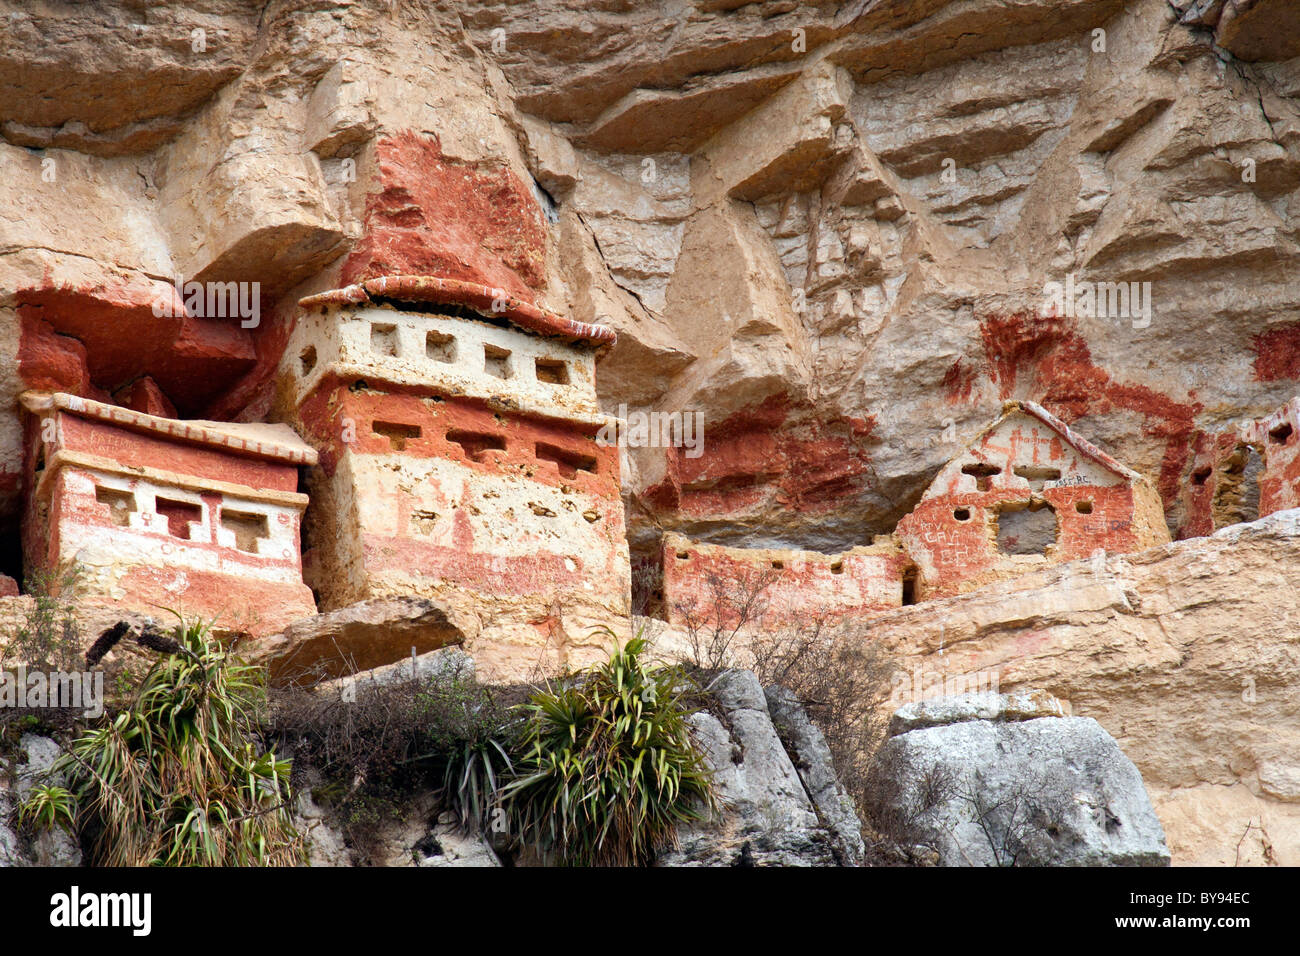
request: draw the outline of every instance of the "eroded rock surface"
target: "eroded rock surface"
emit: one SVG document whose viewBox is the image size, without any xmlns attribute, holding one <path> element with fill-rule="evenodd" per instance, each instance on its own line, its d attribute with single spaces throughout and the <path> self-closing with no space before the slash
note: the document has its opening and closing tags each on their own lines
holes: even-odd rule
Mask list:
<svg viewBox="0 0 1300 956">
<path fill-rule="evenodd" d="M 899 732 L 884 745 L 877 758 L 874 814 L 908 844 L 935 849 L 940 866 L 1152 866 L 1170 863 L 1164 835 L 1137 770 L 1095 719 L 1057 716 L 1005 720 L 981 719 L 979 703 L 960 698 L 949 704 L 942 700 L 930 703 L 931 712 L 946 710 L 944 723 Z M 993 695 L 987 706 L 993 714 L 1023 712 L 1022 702 L 1001 702 Z"/>
<path fill-rule="evenodd" d="M 712 769 L 721 812 L 709 823 L 682 829 L 679 849 L 660 857 L 659 866 L 826 866 L 860 864 L 863 852 L 860 825 L 836 778 L 824 740 L 794 700 L 778 688 L 766 696 L 756 676 L 750 671 L 727 671 L 710 688 L 721 708 L 722 717 L 703 711 L 692 718 L 696 736 Z M 778 727 L 784 728 L 790 742 L 788 751 Z"/>
<path fill-rule="evenodd" d="M 1008 398 L 1033 398 L 1156 483 L 1177 528 L 1176 485 L 1196 432 L 1268 412 L 1296 391 L 1295 201 L 1300 183 L 1300 93 L 1291 5 L 1282 0 L 1222 3 L 1102 0 L 899 4 L 696 4 L 686 13 L 654 4 L 577 9 L 555 0 L 327 7 L 286 0 L 261 11 L 236 0 L 144 13 L 128 3 L 14 13 L 0 42 L 3 153 L 13 187 L 0 193 L 12 237 L 0 259 L 0 349 L 12 359 L 0 389 L 44 384 L 102 397 L 147 376 L 182 414 L 258 418 L 270 404 L 269 377 L 288 333 L 283 303 L 372 274 L 441 268 L 525 294 L 578 320 L 612 324 L 621 339 L 598 373 L 605 407 L 704 411 L 712 438 L 698 461 L 661 447 L 629 448 L 634 547 L 652 553 L 657 524 L 719 542 L 845 549 L 894 526 L 945 460 Z M 259 327 L 195 317 L 159 322 L 150 307 L 176 277 L 261 283 L 264 300 Z M 1043 286 L 1073 273 L 1081 281 L 1151 281 L 1151 316 L 1043 315 Z M 7 514 L 18 504 L 16 418 L 1 422 Z M 486 252 L 471 241 L 475 231 L 495 237 Z"/>
<path fill-rule="evenodd" d="M 1300 712 L 1300 509 L 1133 555 L 1072 563 L 965 595 L 904 608 L 877 618 L 869 635 L 896 654 L 905 679 L 896 686 L 896 705 L 943 694 L 946 687 L 990 687 L 1011 695 L 1039 688 L 1059 699 L 1070 715 L 1094 718 L 1138 768 L 1163 827 L 1174 865 L 1293 865 L 1300 860 L 1300 807 L 1294 731 Z M 952 705 L 925 702 L 902 710 L 899 726 Z"/>
</svg>

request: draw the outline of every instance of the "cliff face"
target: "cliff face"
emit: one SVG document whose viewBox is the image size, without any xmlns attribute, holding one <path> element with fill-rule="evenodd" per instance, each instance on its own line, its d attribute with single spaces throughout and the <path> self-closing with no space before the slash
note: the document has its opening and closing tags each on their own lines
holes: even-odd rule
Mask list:
<svg viewBox="0 0 1300 956">
<path fill-rule="evenodd" d="M 8 186 L 0 192 L 3 390 L 52 385 L 102 397 L 149 376 L 183 415 L 258 418 L 270 404 L 267 379 L 285 339 L 288 307 L 302 295 L 380 273 L 436 271 L 504 288 L 582 321 L 612 324 L 621 338 L 598 372 L 606 408 L 703 412 L 708 437 L 698 458 L 660 447 L 628 449 L 633 550 L 651 554 L 659 525 L 723 542 L 846 548 L 893 527 L 944 461 L 1009 397 L 1036 399 L 1159 485 L 1174 532 L 1183 525 L 1175 491 L 1197 431 L 1266 412 L 1294 394 L 1300 370 L 1295 210 L 1300 179 L 1300 72 L 1293 9 L 1281 0 L 1200 4 L 1118 0 L 816 3 L 518 3 L 254 4 L 215 1 L 156 12 L 128 3 L 12 12 L 0 34 L 0 133 Z M 247 330 L 209 319 L 158 317 L 150 307 L 175 278 L 261 283 L 260 322 Z M 1044 316 L 1044 286 L 1075 282 L 1139 283 L 1127 314 L 1086 315 L 1083 307 Z M 5 513 L 13 514 L 19 489 L 16 416 L 3 415 Z"/>
<path fill-rule="evenodd" d="M 1133 555 L 1072 563 L 963 595 L 900 609 L 875 619 L 870 635 L 896 651 L 906 667 L 893 688 L 898 703 L 968 690 L 1042 688 L 1069 704 L 1074 716 L 1092 717 L 1111 733 L 1139 771 L 1163 827 L 1175 865 L 1296 865 L 1300 860 L 1300 776 L 1292 730 L 1297 723 L 1300 640 L 1300 511 L 1293 510 Z"/>
<path fill-rule="evenodd" d="M 60 390 L 163 415 L 262 422 L 277 404 L 273 382 L 299 298 L 385 274 L 432 274 L 477 283 L 619 334 L 595 373 L 605 412 L 699 414 L 705 432 L 699 448 L 672 447 L 633 432 L 624 458 L 623 493 L 633 558 L 653 566 L 665 531 L 716 544 L 847 550 L 895 527 L 936 474 L 1010 398 L 1036 401 L 1153 483 L 1174 537 L 1192 530 L 1181 491 L 1209 434 L 1266 414 L 1300 391 L 1300 17 L 1292 0 L 856 0 L 849 2 L 392 0 L 386 3 L 202 0 L 163 8 L 115 0 L 94 4 L 13 5 L 0 20 L 0 415 L 0 541 L 12 541 L 21 506 L 24 459 L 16 394 L 27 388 Z M 1076 667 L 1042 634 L 996 653 L 1096 716 L 1142 768 L 1161 814 L 1185 814 L 1187 834 L 1209 826 L 1210 812 L 1182 802 L 1190 787 L 1249 819 L 1260 791 L 1240 788 L 1237 757 L 1190 759 L 1191 737 L 1144 757 L 1150 736 L 1114 723 L 1108 679 L 1072 689 Z M 1197 704 L 1220 670 L 1182 667 L 1187 642 L 1169 637 L 1177 607 L 1153 622 L 1126 680 L 1161 688 L 1147 721 Z M 176 307 L 178 282 L 257 284 L 256 311 L 215 317 Z M 1223 666 L 1285 638 L 1275 618 L 1238 617 L 1188 596 L 1187 609 L 1224 615 Z M 1242 578 L 1279 573 L 1237 542 L 1207 546 Z M 1175 859 L 1219 857 L 1166 819 Z M 1294 780 L 1260 771 L 1258 788 L 1294 791 Z M 1067 652 L 1092 662 L 1091 631 Z M 1 544 L 0 571 L 17 575 L 18 559 Z M 1273 759 L 1243 742 L 1252 767 Z M 1249 719 L 1232 739 L 1256 739 Z"/>
</svg>

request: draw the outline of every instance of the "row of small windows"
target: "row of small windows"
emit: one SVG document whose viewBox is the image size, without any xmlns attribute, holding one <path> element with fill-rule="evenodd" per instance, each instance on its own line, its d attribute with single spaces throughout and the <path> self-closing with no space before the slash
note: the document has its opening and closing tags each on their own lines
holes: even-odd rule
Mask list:
<svg viewBox="0 0 1300 956">
<path fill-rule="evenodd" d="M 453 335 L 430 330 L 425 335 L 425 358 L 444 364 L 455 364 L 459 359 L 459 344 Z M 516 377 L 516 358 L 510 350 L 486 343 L 483 347 L 484 372 L 505 381 Z M 391 324 L 371 323 L 370 329 L 371 349 L 374 354 L 385 357 L 398 357 L 401 350 L 397 327 Z M 533 361 L 533 371 L 536 381 L 553 385 L 569 385 L 571 380 L 568 363 L 559 359 L 535 357 Z M 301 375 L 308 375 L 317 365 L 317 353 L 314 346 L 307 346 L 299 355 Z"/>
<path fill-rule="evenodd" d="M 542 442 L 536 442 L 533 449 L 535 457 L 540 460 L 554 462 L 563 477 L 574 478 L 579 471 L 597 474 L 597 458 Z M 504 435 L 460 429 L 448 429 L 445 434 L 446 441 L 460 446 L 467 457 L 472 461 L 483 462 L 486 451 L 506 451 L 506 441 Z M 373 434 L 387 438 L 393 451 L 406 451 L 408 441 L 423 438 L 423 427 L 416 425 L 375 420 L 371 424 Z"/>
<path fill-rule="evenodd" d="M 837 575 L 844 573 L 843 561 L 835 561 L 829 565 L 830 573 Z M 785 570 L 785 562 L 779 559 L 770 560 L 770 566 L 772 570 Z M 691 557 L 691 552 L 684 550 L 680 550 L 675 553 L 678 560 L 689 560 Z"/>
<path fill-rule="evenodd" d="M 1035 466 L 1015 466 L 1012 471 L 1016 476 L 1025 479 L 1035 492 L 1042 492 L 1045 482 L 1061 480 L 1061 471 L 1055 468 Z M 981 462 L 976 462 L 962 467 L 962 473 L 975 478 L 978 491 L 991 491 L 991 479 L 1002 473 L 1001 467 Z"/>
<path fill-rule="evenodd" d="M 1091 500 L 1077 500 L 1074 504 L 1076 512 L 1083 515 L 1090 515 L 1094 509 Z M 960 522 L 966 522 L 970 520 L 971 516 L 971 512 L 969 508 L 963 507 L 954 508 L 953 517 Z"/>
<path fill-rule="evenodd" d="M 257 551 L 257 540 L 270 538 L 266 514 L 236 511 L 223 506 L 220 510 L 220 523 L 223 528 L 234 533 L 237 550 L 253 553 Z M 191 523 L 202 522 L 203 510 L 201 506 L 190 502 L 166 498 L 160 495 L 155 497 L 155 512 L 166 522 L 169 535 L 184 540 L 191 540 Z M 129 527 L 129 515 L 137 511 L 134 493 L 101 485 L 95 488 L 97 502 L 108 506 L 110 518 L 115 526 Z"/>
</svg>

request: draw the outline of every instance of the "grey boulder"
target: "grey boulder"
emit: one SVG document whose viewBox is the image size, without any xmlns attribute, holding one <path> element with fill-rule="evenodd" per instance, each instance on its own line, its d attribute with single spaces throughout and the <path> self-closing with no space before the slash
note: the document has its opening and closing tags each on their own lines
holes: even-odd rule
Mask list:
<svg viewBox="0 0 1300 956">
<path fill-rule="evenodd" d="M 967 701 L 928 701 L 925 710 L 942 720 L 894 735 L 880 750 L 873 772 L 871 815 L 879 831 L 910 859 L 936 856 L 940 866 L 1166 866 L 1170 858 L 1163 831 L 1138 771 L 1109 734 L 1092 718 L 1052 716 L 1022 719 L 1035 709 L 1052 709 L 1050 702 L 1041 699 L 1031 708 L 1024 701 L 983 702 L 982 710 Z M 915 712 L 895 721 L 895 728 L 922 723 Z M 1008 720 L 980 719 L 979 713 L 1008 713 Z M 970 719 L 956 719 L 965 710 Z"/>
</svg>

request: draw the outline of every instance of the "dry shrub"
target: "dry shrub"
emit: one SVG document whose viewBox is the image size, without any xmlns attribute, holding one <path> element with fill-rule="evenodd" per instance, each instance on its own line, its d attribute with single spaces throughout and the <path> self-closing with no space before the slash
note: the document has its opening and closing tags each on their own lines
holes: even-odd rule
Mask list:
<svg viewBox="0 0 1300 956">
<path fill-rule="evenodd" d="M 777 576 L 770 570 L 761 571 L 747 569 L 732 576 L 709 570 L 703 577 L 707 595 L 702 602 L 690 601 L 678 602 L 674 608 L 685 632 L 690 654 L 687 663 L 703 671 L 710 672 L 736 666 L 742 631 L 760 624 L 768 606 L 766 592 Z"/>
<path fill-rule="evenodd" d="M 331 689 L 285 688 L 273 691 L 273 734 L 293 749 L 296 770 L 318 774 L 321 779 L 311 792 L 341 827 L 348 843 L 363 859 L 373 855 L 381 832 L 387 825 L 403 821 L 413 805 L 412 796 L 424 790 L 437 790 L 442 807 L 456 812 L 464 829 L 480 829 L 491 809 L 498 774 L 508 771 L 512 717 L 506 691 L 477 683 L 469 666 L 400 683 L 359 685 L 345 697 L 340 684 Z"/>
<path fill-rule="evenodd" d="M 783 685 L 797 696 L 827 741 L 839 780 L 855 801 L 860 817 L 867 804 L 868 772 L 877 751 L 886 738 L 889 717 L 883 706 L 889 695 L 896 666 L 894 658 L 880 647 L 864 622 L 832 623 L 817 619 L 805 625 L 767 631 L 762 624 L 768 608 L 767 592 L 778 575 L 772 570 L 747 569 L 731 576 L 709 571 L 704 577 L 705 600 L 676 606 L 689 648 L 687 662 L 707 674 L 731 667 L 749 666 L 764 686 Z"/>
<path fill-rule="evenodd" d="M 927 841 L 927 829 L 921 824 L 924 814 L 957 796 L 961 781 L 950 769 L 938 765 L 930 768 L 922 774 L 915 793 L 906 793 L 904 783 L 908 771 L 898 750 L 889 750 L 882 753 L 873 760 L 867 782 L 863 816 L 871 831 L 869 844 L 878 862 L 916 864 L 937 858 L 937 854 Z"/>
<path fill-rule="evenodd" d="M 839 780 L 853 798 L 861 817 L 867 804 L 869 771 L 876 753 L 886 738 L 889 718 L 882 705 L 888 697 L 896 667 L 893 657 L 869 639 L 867 629 L 850 623 L 832 624 L 818 620 L 806 626 L 793 628 L 754 640 L 751 648 L 752 668 L 764 686 L 783 685 L 797 696 L 827 741 Z"/>
<path fill-rule="evenodd" d="M 76 616 L 75 603 L 81 572 L 79 566 L 71 565 L 59 570 L 35 571 L 28 575 L 24 589 L 34 602 L 22 621 L 11 635 L 0 635 L 0 644 L 4 649 L 4 656 L 14 664 L 26 665 L 30 670 L 75 670 L 80 662 L 80 633 Z"/>
</svg>

